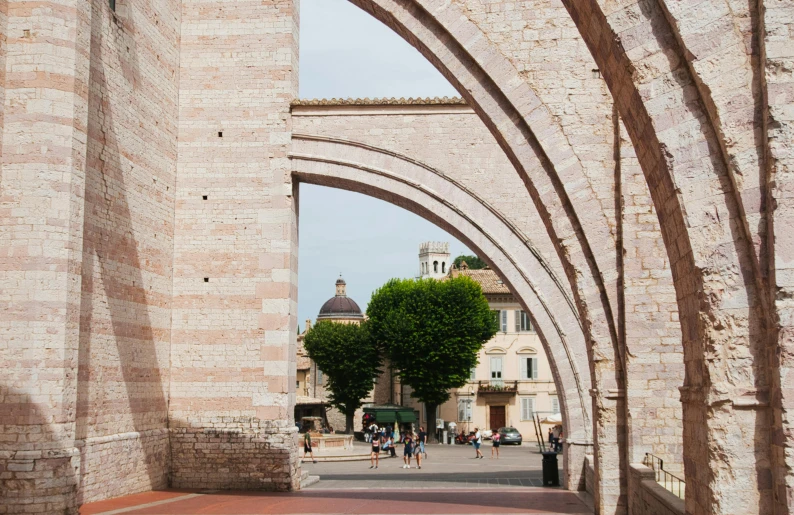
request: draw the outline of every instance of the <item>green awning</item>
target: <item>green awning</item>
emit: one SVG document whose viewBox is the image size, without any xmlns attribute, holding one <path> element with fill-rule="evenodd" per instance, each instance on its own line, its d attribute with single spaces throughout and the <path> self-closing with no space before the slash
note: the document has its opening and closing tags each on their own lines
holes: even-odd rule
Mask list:
<svg viewBox="0 0 794 515">
<path fill-rule="evenodd" d="M 400 423 L 412 423 L 417 421 L 414 411 L 397 411 L 397 418 Z"/>
<path fill-rule="evenodd" d="M 411 408 L 395 405 L 380 405 L 376 406 L 368 406 L 364 408 L 364 412 L 374 415 L 376 423 L 393 423 L 397 422 L 402 423 L 413 423 L 417 420 L 413 410 Z"/>
<path fill-rule="evenodd" d="M 376 422 L 381 423 L 392 423 L 396 422 L 396 412 L 392 411 L 375 411 Z"/>
</svg>

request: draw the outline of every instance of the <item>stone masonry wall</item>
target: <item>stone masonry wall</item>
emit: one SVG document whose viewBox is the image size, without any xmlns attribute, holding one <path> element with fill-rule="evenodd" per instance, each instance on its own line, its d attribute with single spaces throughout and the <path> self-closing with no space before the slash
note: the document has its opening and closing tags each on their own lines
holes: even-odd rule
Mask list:
<svg viewBox="0 0 794 515">
<path fill-rule="evenodd" d="M 0 500 L 0 513 L 51 513 L 76 514 L 79 461 L 75 447 L 75 423 L 80 304 L 80 282 L 85 175 L 91 7 L 85 0 L 60 0 L 56 2 L 3 2 L 3 10 L 9 14 L 3 23 L 5 67 L 0 185 Z"/>
<path fill-rule="evenodd" d="M 298 487 L 297 461 L 292 410 L 295 402 L 297 302 L 297 209 L 287 159 L 291 127 L 289 105 L 297 93 L 297 45 L 298 1 L 241 2 L 182 0 L 179 146 L 174 254 L 174 294 L 172 320 L 170 419 L 172 454 L 171 486 L 177 487 L 293 489 Z"/>
<path fill-rule="evenodd" d="M 81 455 L 81 503 L 167 486 L 169 461 L 167 423 L 170 338 L 171 277 L 176 163 L 179 0 L 157 0 L 149 2 L 118 2 L 115 14 L 104 0 L 92 0 L 91 57 L 83 251 L 77 426 L 77 442 Z"/>
<path fill-rule="evenodd" d="M 664 459 L 665 469 L 683 475 L 683 431 L 682 410 L 678 388 L 684 384 L 684 361 L 676 295 L 666 251 L 648 187 L 630 143 L 621 124 L 620 129 L 620 158 L 622 213 L 623 279 L 625 306 L 625 353 L 627 385 L 626 389 L 628 412 L 628 459 L 630 463 L 642 463 L 646 452 Z"/>
</svg>

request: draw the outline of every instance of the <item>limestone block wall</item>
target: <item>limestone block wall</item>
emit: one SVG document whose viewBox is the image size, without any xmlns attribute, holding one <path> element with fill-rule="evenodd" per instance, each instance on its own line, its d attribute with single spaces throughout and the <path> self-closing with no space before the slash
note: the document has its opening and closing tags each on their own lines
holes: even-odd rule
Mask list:
<svg viewBox="0 0 794 515">
<path fill-rule="evenodd" d="M 630 143 L 621 124 L 620 130 L 620 192 L 622 203 L 621 233 L 624 304 L 625 321 L 624 325 L 628 436 L 627 449 L 630 463 L 643 463 L 645 453 L 651 453 L 663 459 L 667 470 L 683 476 L 683 421 L 679 389 L 684 383 L 684 360 L 676 294 L 656 212 L 652 204 L 647 184 Z"/>
<path fill-rule="evenodd" d="M 174 259 L 170 399 L 169 416 L 172 452 L 171 486 L 177 487 L 294 489 L 298 484 L 293 407 L 295 402 L 297 302 L 297 200 L 293 193 L 287 156 L 291 126 L 289 104 L 297 93 L 298 1 L 243 2 L 182 0 L 179 101 L 180 105 Z"/>
<path fill-rule="evenodd" d="M 177 105 L 180 19 L 179 0 L 157 0 L 149 2 L 118 2 L 115 14 L 104 0 L 93 0 L 91 20 L 91 56 L 83 248 L 76 433 L 81 459 L 80 503 L 167 486 L 169 462 L 167 419 L 170 341 L 173 229 L 176 169 Z"/>
<path fill-rule="evenodd" d="M 7 513 L 76 513 L 76 493 L 80 463 L 75 446 L 75 421 L 80 309 L 80 281 L 85 175 L 91 5 L 82 0 L 61 0 L 57 8 L 30 8 L 30 2 L 3 2 L 3 26 L 5 74 L 0 185 L 0 378 L 0 507 Z"/>
</svg>

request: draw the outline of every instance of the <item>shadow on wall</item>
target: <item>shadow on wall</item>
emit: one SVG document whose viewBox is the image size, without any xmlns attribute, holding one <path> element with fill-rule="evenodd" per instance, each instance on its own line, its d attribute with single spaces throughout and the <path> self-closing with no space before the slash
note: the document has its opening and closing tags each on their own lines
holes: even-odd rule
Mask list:
<svg viewBox="0 0 794 515">
<path fill-rule="evenodd" d="M 95 0 L 93 4 L 87 162 L 86 178 L 77 410 L 77 445 L 80 449 L 81 475 L 79 503 L 166 487 L 169 462 L 166 387 L 161 374 L 157 352 L 158 343 L 168 342 L 168 327 L 153 328 L 150 309 L 168 306 L 164 295 L 151 291 L 152 277 L 145 278 L 139 253 L 145 242 L 136 241 L 136 231 L 150 237 L 147 189 L 151 187 L 153 173 L 126 156 L 135 155 L 129 145 L 146 142 L 145 125 L 139 122 L 134 98 L 139 72 L 132 8 L 119 13 L 124 25 L 110 17 L 103 4 Z M 152 257 L 146 261 L 148 275 L 156 276 L 157 248 L 147 250 Z M 166 356 L 167 365 L 168 346 L 160 351 Z M 118 120 L 114 119 L 114 108 L 119 110 Z M 147 156 L 137 155 L 137 159 L 145 160 Z"/>
<path fill-rule="evenodd" d="M 1 512 L 9 514 L 26 513 L 48 513 L 77 514 L 76 498 L 79 460 L 70 442 L 64 440 L 68 435 L 57 434 L 50 422 L 58 414 L 50 413 L 46 406 L 39 406 L 26 394 L 0 383 L 0 434 L 3 438 L 0 442 L 0 497 L 2 501 Z"/>
</svg>

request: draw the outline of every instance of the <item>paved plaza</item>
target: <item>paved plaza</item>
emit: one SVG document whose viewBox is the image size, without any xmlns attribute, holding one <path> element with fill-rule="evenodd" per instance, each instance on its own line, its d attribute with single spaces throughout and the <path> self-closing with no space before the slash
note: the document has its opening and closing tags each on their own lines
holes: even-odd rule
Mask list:
<svg viewBox="0 0 794 515">
<path fill-rule="evenodd" d="M 584 514 L 593 512 L 575 493 L 556 488 L 541 488 L 541 458 L 536 449 L 525 446 L 503 447 L 499 460 L 490 459 L 490 445 L 485 445 L 486 459 L 475 459 L 472 446 L 433 446 L 428 448 L 428 459 L 423 461 L 422 469 L 403 469 L 402 457 L 382 459 L 377 470 L 371 469 L 368 461 L 304 463 L 303 469 L 312 475 L 321 475 L 321 481 L 299 492 L 285 494 L 280 493 L 232 492 L 177 490 L 145 493 L 84 505 L 80 515 L 230 514 L 503 514 Z M 365 449 L 356 445 L 356 451 Z"/>
</svg>

